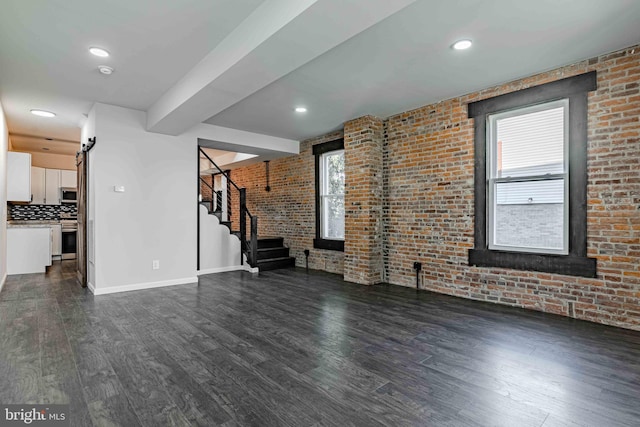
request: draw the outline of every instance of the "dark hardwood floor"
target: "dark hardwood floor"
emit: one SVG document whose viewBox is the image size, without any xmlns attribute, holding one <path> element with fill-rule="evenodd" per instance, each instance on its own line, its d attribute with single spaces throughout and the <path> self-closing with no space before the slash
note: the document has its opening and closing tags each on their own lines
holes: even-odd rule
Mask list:
<svg viewBox="0 0 640 427">
<path fill-rule="evenodd" d="M 640 426 L 640 333 L 549 315 L 390 286 L 366 287 L 344 283 L 338 276 L 295 269 L 272 271 L 255 276 L 240 271 L 201 277 L 198 284 L 94 297 L 76 284 L 71 261 L 53 266 L 48 274 L 11 276 L 0 294 L 0 403 L 70 403 L 72 425 L 162 426 L 167 425 L 240 426 L 404 426 Z"/>
</svg>

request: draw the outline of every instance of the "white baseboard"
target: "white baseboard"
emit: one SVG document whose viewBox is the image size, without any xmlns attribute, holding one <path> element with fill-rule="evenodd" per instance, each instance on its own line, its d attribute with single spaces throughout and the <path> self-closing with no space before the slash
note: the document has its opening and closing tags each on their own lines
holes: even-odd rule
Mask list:
<svg viewBox="0 0 640 427">
<path fill-rule="evenodd" d="M 91 292 L 95 294 L 95 287 L 92 282 L 87 282 L 87 286 Z"/>
<path fill-rule="evenodd" d="M 199 278 L 195 277 L 188 277 L 184 278 L 163 281 L 142 283 L 127 285 L 97 288 L 91 283 L 87 284 L 89 288 L 94 295 L 100 295 L 123 292 L 140 290 L 177 285 L 192 284 L 197 284 Z"/>
<path fill-rule="evenodd" d="M 0 292 L 1 292 L 3 288 L 7 278 L 7 275 L 6 272 L 0 281 Z"/>
<path fill-rule="evenodd" d="M 246 264 L 244 265 L 230 266 L 213 268 L 198 270 L 197 274 L 198 276 L 202 275 L 234 271 L 242 271 L 246 270 Z"/>
<path fill-rule="evenodd" d="M 244 270 L 251 273 L 259 273 L 259 268 L 257 267 L 252 267 L 248 264 L 244 264 Z"/>
</svg>

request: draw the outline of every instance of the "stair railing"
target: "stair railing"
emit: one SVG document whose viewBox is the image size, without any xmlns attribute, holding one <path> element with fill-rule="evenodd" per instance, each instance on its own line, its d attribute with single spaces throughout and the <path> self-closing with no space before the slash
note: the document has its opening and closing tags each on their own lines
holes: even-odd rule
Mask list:
<svg viewBox="0 0 640 427">
<path fill-rule="evenodd" d="M 216 200 L 214 199 L 214 195 L 217 196 L 217 193 L 211 185 L 205 180 L 201 177 L 199 177 L 201 184 L 203 184 L 211 190 L 212 196 L 211 200 L 209 201 L 210 206 L 209 210 L 214 212 L 214 203 Z M 206 202 L 208 201 L 206 200 L 202 200 L 202 202 Z"/>
<path fill-rule="evenodd" d="M 215 207 L 215 211 L 219 212 L 222 208 L 222 190 L 215 192 L 215 202 L 216 200 Z"/>
<path fill-rule="evenodd" d="M 239 212 L 240 222 L 239 227 L 241 246 L 241 266 L 244 262 L 243 254 L 247 256 L 247 261 L 251 267 L 257 267 L 257 248 L 258 218 L 250 213 L 246 204 L 246 188 L 241 188 L 232 181 L 228 173 L 222 170 L 205 151 L 199 148 L 200 153 L 226 178 L 227 186 L 220 192 L 218 208 L 220 208 L 222 201 L 222 191 L 227 191 L 227 202 L 229 205 L 227 209 L 230 218 L 231 205 L 230 190 L 232 185 L 239 193 Z M 250 241 L 247 240 L 247 232 L 246 221 L 248 216 L 250 220 Z M 218 196 L 211 186 L 201 178 L 202 182 L 212 189 L 212 194 L 216 194 L 216 202 L 218 202 Z"/>
</svg>

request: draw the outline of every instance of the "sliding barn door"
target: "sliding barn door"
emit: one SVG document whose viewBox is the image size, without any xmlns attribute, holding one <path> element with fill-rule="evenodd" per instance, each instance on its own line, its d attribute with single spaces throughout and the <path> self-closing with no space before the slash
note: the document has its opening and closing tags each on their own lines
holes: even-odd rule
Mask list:
<svg viewBox="0 0 640 427">
<path fill-rule="evenodd" d="M 77 209 L 77 219 L 78 223 L 77 236 L 77 277 L 83 287 L 87 287 L 87 246 L 86 229 L 87 187 L 87 152 L 81 151 L 77 156 L 77 172 L 78 176 L 77 183 L 77 200 L 78 204 Z"/>
</svg>

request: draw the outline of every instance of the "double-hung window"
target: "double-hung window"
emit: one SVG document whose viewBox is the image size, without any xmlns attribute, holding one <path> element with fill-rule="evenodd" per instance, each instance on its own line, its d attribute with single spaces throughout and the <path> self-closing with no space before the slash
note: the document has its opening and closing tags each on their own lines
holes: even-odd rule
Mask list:
<svg viewBox="0 0 640 427">
<path fill-rule="evenodd" d="M 564 99 L 534 106 L 488 115 L 488 143 L 487 152 L 489 249 L 568 255 L 568 154 L 567 135 L 568 99 Z"/>
<path fill-rule="evenodd" d="M 320 185 L 321 223 L 320 229 L 321 233 L 321 238 L 325 239 L 344 240 L 344 181 L 345 177 L 344 170 L 344 150 L 338 150 L 322 154 L 321 159 L 321 181 Z"/>
<path fill-rule="evenodd" d="M 596 89 L 596 71 L 579 75 L 468 104 L 468 114 L 474 121 L 474 248 L 469 251 L 469 265 L 482 267 L 497 267 L 591 277 L 596 277 L 596 259 L 587 257 L 587 154 L 588 92 Z"/>
<path fill-rule="evenodd" d="M 344 143 L 342 139 L 313 146 L 313 152 L 315 156 L 316 170 L 316 238 L 313 243 L 315 248 L 335 250 L 344 250 L 345 226 L 345 166 Z"/>
</svg>

